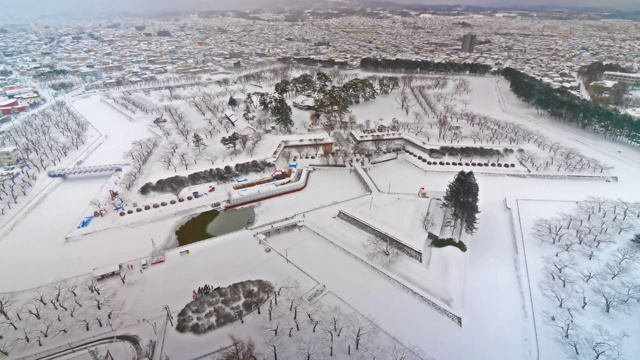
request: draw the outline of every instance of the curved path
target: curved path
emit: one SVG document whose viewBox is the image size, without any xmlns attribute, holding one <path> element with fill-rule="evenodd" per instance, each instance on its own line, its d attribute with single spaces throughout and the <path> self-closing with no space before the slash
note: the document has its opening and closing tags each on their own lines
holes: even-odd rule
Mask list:
<svg viewBox="0 0 640 360">
<path fill-rule="evenodd" d="M 87 350 L 91 347 L 113 343 L 121 342 L 125 342 L 132 346 L 135 351 L 135 356 L 134 360 L 143 359 L 143 351 L 137 336 L 130 335 L 124 334 L 126 335 L 119 335 L 107 337 L 102 337 L 86 341 L 72 343 L 29 356 L 21 358 L 21 360 L 51 360 L 75 353 L 80 350 Z"/>
</svg>

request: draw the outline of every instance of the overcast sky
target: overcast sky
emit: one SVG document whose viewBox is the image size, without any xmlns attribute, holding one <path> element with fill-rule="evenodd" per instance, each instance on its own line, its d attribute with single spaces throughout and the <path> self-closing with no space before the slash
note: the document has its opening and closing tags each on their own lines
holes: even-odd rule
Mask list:
<svg viewBox="0 0 640 360">
<path fill-rule="evenodd" d="M 17 11 L 25 15 L 31 12 L 44 13 L 76 12 L 80 9 L 86 10 L 90 12 L 117 11 L 166 10 L 211 10 L 232 9 L 254 7 L 266 7 L 275 4 L 281 5 L 288 2 L 296 4 L 305 3 L 314 4 L 314 0 L 0 0 L 3 12 L 7 10 Z M 390 2 L 421 4 L 453 4 L 490 6 L 503 5 L 529 6 L 534 5 L 583 6 L 590 6 L 640 10 L 640 0 L 508 0 L 454 0 L 450 1 L 442 0 L 385 0 Z"/>
</svg>

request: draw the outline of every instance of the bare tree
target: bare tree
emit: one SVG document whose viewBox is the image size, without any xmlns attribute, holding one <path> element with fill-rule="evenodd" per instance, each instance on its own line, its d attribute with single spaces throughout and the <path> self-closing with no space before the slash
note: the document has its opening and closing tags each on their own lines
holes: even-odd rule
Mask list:
<svg viewBox="0 0 640 360">
<path fill-rule="evenodd" d="M 625 262 L 621 263 L 613 262 L 609 262 L 605 264 L 604 271 L 610 277 L 611 281 L 618 277 L 623 277 L 628 274 L 631 269 L 633 269 L 632 264 Z"/>
<path fill-rule="evenodd" d="M 348 327 L 350 336 L 353 341 L 356 351 L 371 337 L 375 334 L 377 329 L 375 325 L 369 320 L 355 313 L 350 316 L 348 323 Z"/>
<path fill-rule="evenodd" d="M 90 331 L 91 320 L 84 317 L 82 318 L 78 319 L 76 323 L 77 324 L 79 328 L 84 329 L 87 331 Z"/>
<path fill-rule="evenodd" d="M 190 157 L 188 152 L 182 152 L 178 153 L 178 158 L 180 162 L 185 168 L 185 170 L 188 170 L 188 168 L 191 163 L 191 157 Z"/>
<path fill-rule="evenodd" d="M 0 336 L 0 357 L 9 357 L 12 353 L 17 344 L 18 343 L 14 340 L 4 339 Z"/>
<path fill-rule="evenodd" d="M 232 342 L 231 346 L 222 351 L 217 358 L 219 360 L 255 360 L 262 357 L 257 353 L 255 344 L 251 338 L 244 340 L 239 339 L 232 335 L 229 336 Z"/>
<path fill-rule="evenodd" d="M 363 244 L 367 251 L 367 257 L 372 260 L 377 259 L 381 259 L 382 263 L 387 266 L 395 262 L 399 257 L 399 251 L 397 247 L 389 241 L 373 236 L 369 236 L 365 244 Z"/>
<path fill-rule="evenodd" d="M 300 359 L 308 360 L 312 360 L 320 351 L 320 346 L 315 339 L 311 338 L 306 339 L 302 337 L 299 337 L 296 346 L 297 353 L 300 357 Z"/>
<path fill-rule="evenodd" d="M 640 256 L 640 250 L 636 248 L 618 248 L 614 255 L 614 258 L 617 263 L 617 265 L 621 265 L 626 264 L 629 266 L 631 266 L 639 260 Z"/>
<path fill-rule="evenodd" d="M 248 135 L 240 135 L 238 140 L 241 147 L 243 151 L 245 150 L 249 143 L 251 139 Z"/>
<path fill-rule="evenodd" d="M 6 320 L 9 320 L 10 318 L 9 314 L 12 308 L 15 304 L 16 302 L 15 295 L 11 293 L 12 294 L 0 294 L 0 314 L 3 315 Z"/>
<path fill-rule="evenodd" d="M 285 351 L 286 347 L 286 343 L 283 337 L 278 335 L 273 332 L 268 332 L 264 337 L 264 341 L 266 346 L 272 354 L 273 360 L 278 360 L 278 355 Z"/>
<path fill-rule="evenodd" d="M 281 154 L 282 158 L 286 160 L 287 163 L 290 162 L 292 156 L 291 151 L 287 150 L 285 150 L 281 152 Z"/>
<path fill-rule="evenodd" d="M 544 260 L 543 261 L 546 265 L 555 269 L 559 272 L 557 273 L 561 273 L 566 269 L 570 269 L 576 266 L 575 265 L 575 264 L 571 258 L 567 257 L 558 257 L 550 258 L 546 257 L 542 259 Z"/>
<path fill-rule="evenodd" d="M 422 360 L 428 357 L 419 349 L 413 346 L 405 346 L 398 342 L 394 341 L 392 344 L 383 349 L 384 350 L 382 356 L 379 358 L 385 358 L 389 360 Z M 378 359 L 378 357 L 372 357 L 372 359 Z"/>
<path fill-rule="evenodd" d="M 571 287 L 567 288 L 563 288 L 558 286 L 555 282 L 543 281 L 539 284 L 543 295 L 544 296 L 558 304 L 558 308 L 562 308 L 571 300 L 574 293 L 573 289 Z"/>
<path fill-rule="evenodd" d="M 27 305 L 26 310 L 25 312 L 32 316 L 38 320 L 42 320 L 42 316 L 41 311 L 42 313 L 43 307 L 38 303 L 34 302 L 30 305 Z"/>
<path fill-rule="evenodd" d="M 537 221 L 534 226 L 534 236 L 538 239 L 542 241 L 549 242 L 549 241 L 553 244 L 555 244 L 562 239 L 565 235 L 565 230 L 557 218 L 552 220 L 542 219 Z"/>
<path fill-rule="evenodd" d="M 600 324 L 595 324 L 591 330 L 585 336 L 584 342 L 586 350 L 590 350 L 590 353 L 593 359 L 607 359 L 614 360 L 623 358 L 622 347 L 622 340 L 629 335 L 623 332 L 617 335 L 613 334 L 607 330 Z"/>
<path fill-rule="evenodd" d="M 600 271 L 591 269 L 592 268 L 581 268 L 579 272 L 582 277 L 582 279 L 585 283 L 589 283 L 589 281 L 593 280 L 597 280 L 599 279 Z"/>
</svg>

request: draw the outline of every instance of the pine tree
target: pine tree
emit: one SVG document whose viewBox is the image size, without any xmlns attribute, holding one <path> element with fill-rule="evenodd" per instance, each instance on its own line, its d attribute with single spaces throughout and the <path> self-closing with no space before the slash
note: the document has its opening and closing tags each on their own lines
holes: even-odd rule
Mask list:
<svg viewBox="0 0 640 360">
<path fill-rule="evenodd" d="M 192 141 L 195 147 L 198 149 L 199 153 L 208 146 L 204 143 L 204 139 L 199 134 L 195 133 L 193 135 Z"/>
<path fill-rule="evenodd" d="M 286 79 L 283 80 L 275 84 L 275 92 L 279 94 L 280 96 L 284 96 L 285 95 L 290 91 L 291 85 L 290 81 Z"/>
<path fill-rule="evenodd" d="M 235 152 L 237 145 L 237 143 L 240 138 L 239 134 L 235 131 L 234 133 L 227 137 L 222 137 L 221 140 L 222 145 L 224 145 L 227 149 L 231 149 L 232 147 Z"/>
<path fill-rule="evenodd" d="M 468 234 L 473 234 L 477 229 L 478 220 L 476 215 L 480 212 L 478 208 L 478 200 L 479 188 L 475 176 L 472 171 L 468 172 L 460 171 L 449 184 L 442 202 L 442 207 L 448 208 L 453 222 L 452 228 L 455 230 L 460 223 L 463 227 L 464 231 Z"/>
<path fill-rule="evenodd" d="M 288 132 L 290 131 L 290 128 L 295 124 L 291 118 L 292 114 L 292 109 L 287 103 L 284 97 L 280 96 L 275 99 L 274 104 L 271 110 L 271 114 L 275 119 L 275 123 L 283 128 Z"/>
<path fill-rule="evenodd" d="M 238 106 L 237 100 L 231 95 L 228 101 L 228 105 L 232 108 L 234 108 Z"/>
</svg>

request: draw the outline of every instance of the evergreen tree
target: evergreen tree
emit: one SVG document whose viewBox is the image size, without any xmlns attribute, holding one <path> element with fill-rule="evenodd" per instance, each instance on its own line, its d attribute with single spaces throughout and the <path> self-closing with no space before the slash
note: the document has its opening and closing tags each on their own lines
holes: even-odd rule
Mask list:
<svg viewBox="0 0 640 360">
<path fill-rule="evenodd" d="M 636 234 L 635 235 L 632 239 L 629 239 L 634 243 L 640 245 L 640 233 Z"/>
<path fill-rule="evenodd" d="M 236 99 L 231 95 L 228 101 L 228 105 L 232 108 L 234 108 L 238 106 L 238 103 Z"/>
<path fill-rule="evenodd" d="M 310 92 L 314 92 L 316 89 L 316 84 L 313 78 L 310 74 L 306 73 L 292 79 L 290 84 L 293 91 L 296 95 L 301 93 Z"/>
<path fill-rule="evenodd" d="M 259 93 L 259 105 L 263 111 L 268 111 L 272 108 L 273 102 L 270 95 L 266 93 Z"/>
<path fill-rule="evenodd" d="M 279 94 L 281 96 L 285 96 L 290 91 L 291 85 L 290 81 L 286 79 L 283 80 L 275 84 L 275 92 Z"/>
<path fill-rule="evenodd" d="M 317 110 L 316 111 L 325 115 L 330 122 L 336 122 L 340 119 L 347 113 L 349 105 L 349 98 L 342 87 L 331 86 L 332 87 L 323 91 L 319 91 L 315 100 Z"/>
<path fill-rule="evenodd" d="M 318 90 L 326 90 L 331 83 L 332 82 L 328 75 L 326 73 L 319 71 L 316 75 L 316 81 L 318 85 Z"/>
<path fill-rule="evenodd" d="M 471 235 L 476 231 L 478 222 L 477 215 L 480 212 L 478 208 L 478 200 L 479 188 L 475 176 L 472 171 L 468 172 L 460 171 L 449 184 L 442 202 L 442 207 L 447 207 L 450 211 L 450 215 L 453 222 L 452 228 L 455 230 L 461 224 L 466 233 Z"/>
<path fill-rule="evenodd" d="M 227 137 L 222 137 L 221 140 L 222 145 L 223 145 L 228 149 L 229 149 L 233 148 L 234 152 L 235 152 L 237 145 L 237 143 L 240 138 L 239 134 L 235 131 L 234 133 Z"/>
<path fill-rule="evenodd" d="M 198 149 L 199 153 L 208 146 L 204 143 L 204 139 L 199 134 L 195 133 L 193 135 L 192 141 L 195 147 Z"/>
<path fill-rule="evenodd" d="M 292 114 L 292 109 L 287 103 L 284 97 L 280 96 L 275 99 L 271 112 L 272 115 L 275 119 L 275 123 L 281 127 L 285 129 L 285 131 L 289 132 L 294 123 L 291 118 Z"/>
</svg>

